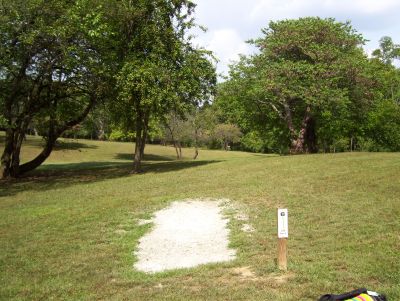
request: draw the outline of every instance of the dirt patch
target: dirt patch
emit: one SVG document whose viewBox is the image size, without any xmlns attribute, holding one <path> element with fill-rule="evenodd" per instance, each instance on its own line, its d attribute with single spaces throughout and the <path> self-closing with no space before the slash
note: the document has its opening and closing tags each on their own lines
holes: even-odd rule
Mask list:
<svg viewBox="0 0 400 301">
<path fill-rule="evenodd" d="M 258 279 L 256 275 L 251 269 L 249 266 L 244 266 L 246 267 L 238 267 L 233 269 L 232 271 L 233 275 L 234 275 L 240 278 L 240 280 L 244 280 L 257 281 Z"/>
<path fill-rule="evenodd" d="M 229 240 L 228 241 L 229 231 L 227 227 L 228 220 L 223 217 L 221 208 L 222 202 L 217 200 L 192 199 L 184 201 L 172 203 L 168 208 L 156 212 L 153 220 L 154 224 L 153 230 L 139 240 L 139 245 L 136 255 L 138 260 L 135 264 L 135 268 L 141 271 L 151 273 L 174 269 L 194 267 L 201 264 L 221 262 L 229 261 L 235 258 L 236 251 L 228 248 Z"/>
</svg>

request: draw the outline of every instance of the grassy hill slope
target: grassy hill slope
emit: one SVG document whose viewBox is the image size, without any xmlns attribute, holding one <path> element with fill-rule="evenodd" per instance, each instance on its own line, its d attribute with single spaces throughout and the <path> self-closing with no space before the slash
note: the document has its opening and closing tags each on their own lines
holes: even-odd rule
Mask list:
<svg viewBox="0 0 400 301">
<path fill-rule="evenodd" d="M 201 150 L 197 161 L 190 160 L 194 150 L 184 149 L 185 160 L 175 161 L 173 147 L 147 145 L 143 175 L 130 175 L 133 145 L 129 143 L 100 142 L 83 140 L 62 140 L 47 162 L 40 169 L 21 179 L 0 182 L 0 300 L 316 300 L 319 295 L 330 292 L 341 292 L 359 287 L 365 287 L 386 293 L 391 301 L 400 299 L 400 153 L 353 153 L 281 156 Z M 148 275 L 135 271 L 132 266 L 135 260 L 133 253 L 139 239 L 151 226 L 137 224 L 137 219 L 149 218 L 154 211 L 168 205 L 171 201 L 196 197 L 228 198 L 249 217 L 249 222 L 256 230 L 251 234 L 240 231 L 243 222 L 231 219 L 231 247 L 238 249 L 238 258 L 231 263 L 207 265 L 191 269 Z M 289 211 L 289 273 L 281 273 L 276 268 L 276 211 L 277 207 L 287 207 Z M 40 139 L 29 137 L 23 155 L 23 160 L 27 160 L 37 153 Z M 0 149 L 4 136 L 0 133 Z M 251 277 L 245 271 L 252 271 Z"/>
</svg>

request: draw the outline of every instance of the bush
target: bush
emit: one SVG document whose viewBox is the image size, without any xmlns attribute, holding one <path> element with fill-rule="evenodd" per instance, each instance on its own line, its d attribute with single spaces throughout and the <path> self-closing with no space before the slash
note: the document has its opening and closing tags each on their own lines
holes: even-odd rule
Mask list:
<svg viewBox="0 0 400 301">
<path fill-rule="evenodd" d="M 135 133 L 123 131 L 119 129 L 113 129 L 109 137 L 109 140 L 114 141 L 134 141 L 135 137 Z"/>
</svg>

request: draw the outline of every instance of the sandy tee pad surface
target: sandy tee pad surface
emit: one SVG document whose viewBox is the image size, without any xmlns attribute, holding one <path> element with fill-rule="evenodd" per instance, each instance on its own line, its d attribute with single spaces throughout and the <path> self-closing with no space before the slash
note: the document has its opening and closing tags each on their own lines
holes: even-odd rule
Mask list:
<svg viewBox="0 0 400 301">
<path fill-rule="evenodd" d="M 139 240 L 139 245 L 136 255 L 138 259 L 134 268 L 144 272 L 160 272 L 166 270 L 193 267 L 202 264 L 229 261 L 235 258 L 235 250 L 228 248 L 229 241 L 228 239 L 229 231 L 226 226 L 229 221 L 222 216 L 221 202 L 214 200 L 206 200 L 197 199 L 171 203 L 173 204 L 168 207 L 155 213 L 153 221 L 154 225 L 153 229 Z"/>
</svg>

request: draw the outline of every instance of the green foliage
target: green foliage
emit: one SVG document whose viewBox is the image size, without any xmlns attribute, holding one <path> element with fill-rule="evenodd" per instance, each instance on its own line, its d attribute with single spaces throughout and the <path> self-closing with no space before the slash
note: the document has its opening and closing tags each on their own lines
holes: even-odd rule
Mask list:
<svg viewBox="0 0 400 301">
<path fill-rule="evenodd" d="M 135 133 L 133 132 L 127 132 L 117 128 L 113 128 L 110 135 L 109 136 L 109 140 L 114 141 L 134 141 L 135 135 Z"/>
<path fill-rule="evenodd" d="M 242 137 L 240 141 L 244 148 L 252 152 L 263 152 L 265 151 L 265 147 L 263 139 L 260 136 L 258 132 L 254 131 L 246 133 L 243 137 Z"/>
<path fill-rule="evenodd" d="M 52 0 L 48 1 L 37 0 L 21 1 L 3 0 L 0 7 L 0 103 L 5 121 L 7 133 L 7 144 L 2 156 L 1 176 L 5 177 L 9 175 L 16 176 L 21 172 L 25 172 L 37 167 L 48 157 L 57 138 L 65 132 L 83 121 L 96 102 L 103 99 L 109 94 L 112 62 L 109 39 L 113 34 L 103 6 L 106 2 L 101 0 L 59 1 Z M 34 124 L 47 142 L 43 150 L 36 159 L 21 167 L 19 155 L 23 138 L 27 132 Z"/>
<path fill-rule="evenodd" d="M 368 89 L 372 84 L 372 80 L 365 72 L 368 61 L 359 46 L 363 44 L 364 40 L 348 23 L 340 23 L 332 19 L 302 18 L 303 19 L 271 22 L 269 28 L 264 30 L 265 37 L 253 42 L 260 48 L 261 52 L 253 61 L 254 66 L 261 70 L 260 78 L 264 91 L 263 103 L 273 109 L 283 120 L 290 132 L 292 145 L 302 139 L 301 135 L 303 131 L 308 132 L 309 125 L 306 120 L 312 121 L 318 127 L 327 123 L 331 129 L 319 132 L 324 133 L 328 132 L 328 136 L 332 136 L 332 132 L 347 132 L 350 136 L 355 127 L 348 123 L 347 127 L 326 121 L 327 117 L 332 116 L 346 122 L 346 118 L 358 123 L 364 118 L 364 111 L 358 108 L 365 108 L 368 104 L 367 100 L 372 97 L 368 94 Z M 306 141 L 306 143 L 317 143 L 317 141 Z"/>
<path fill-rule="evenodd" d="M 251 42 L 259 48 L 259 53 L 248 57 L 242 56 L 239 61 L 231 66 L 227 81 L 219 85 L 215 105 L 221 113 L 223 120 L 238 125 L 243 132 L 242 147 L 247 150 L 270 152 L 302 152 L 350 150 L 350 141 L 353 141 L 353 148 L 359 148 L 359 142 L 370 140 L 381 147 L 384 142 L 389 149 L 394 149 L 395 141 L 379 141 L 378 136 L 373 136 L 370 129 L 376 127 L 376 122 L 371 120 L 371 113 L 381 104 L 394 115 L 389 118 L 395 120 L 395 108 L 381 99 L 392 99 L 394 103 L 398 102 L 400 92 L 399 71 L 390 64 L 396 56 L 397 45 L 393 44 L 389 38 L 382 38 L 381 48 L 385 56 L 370 60 L 363 52 L 361 47 L 365 40 L 347 23 L 337 22 L 333 19 L 310 18 L 272 22 L 263 31 L 264 36 Z M 385 127 L 389 137 L 395 137 L 389 129 Z M 391 126 L 396 129 L 394 120 Z"/>
<path fill-rule="evenodd" d="M 1 123 L 8 129 L 8 153 L 2 156 L 2 173 L 13 165 L 18 174 L 20 144 L 28 128 L 35 124 L 49 143 L 45 152 L 47 157 L 51 151 L 51 144 L 62 134 L 84 120 L 94 105 L 107 100 L 109 104 L 100 116 L 91 115 L 84 125 L 64 134 L 106 138 L 110 121 L 103 117 L 109 109 L 113 116 L 114 125 L 127 132 L 136 131 L 136 137 L 147 138 L 150 120 L 159 118 L 173 107 L 183 110 L 187 105 L 201 102 L 209 98 L 215 83 L 215 71 L 210 61 L 210 52 L 193 48 L 186 32 L 194 25 L 191 16 L 195 5 L 189 0 L 123 1 L 112 0 L 46 1 L 41 0 L 17 1 L 4 0 L 1 5 L 0 24 L 0 92 Z"/>
<path fill-rule="evenodd" d="M 216 125 L 213 131 L 213 136 L 216 140 L 220 141 L 224 149 L 227 150 L 232 147 L 231 143 L 232 144 L 239 142 L 242 135 L 242 134 L 238 126 L 233 124 L 225 124 L 221 123 Z"/>
<path fill-rule="evenodd" d="M 392 101 L 393 100 L 387 100 L 381 102 L 377 104 L 376 108 L 369 113 L 369 135 L 381 150 L 394 151 L 400 151 L 400 104 Z"/>
<path fill-rule="evenodd" d="M 163 131 L 162 126 L 161 128 L 159 120 L 155 118 L 151 118 L 149 122 L 148 137 L 149 140 L 151 141 L 155 140 L 159 140 L 162 135 Z"/>
<path fill-rule="evenodd" d="M 5 128 L 7 124 L 7 122 L 4 116 L 0 115 L 0 128 Z"/>
<path fill-rule="evenodd" d="M 385 36 L 380 39 L 380 48 L 375 50 L 372 54 L 372 55 L 380 60 L 384 63 L 388 65 L 391 65 L 395 59 L 400 59 L 400 45 L 394 43 L 391 37 Z"/>
<path fill-rule="evenodd" d="M 193 106 L 209 99 L 216 81 L 215 69 L 210 61 L 210 53 L 201 49 L 195 49 L 191 44 L 191 38 L 187 36 L 187 29 L 193 26 L 192 14 L 194 6 L 192 2 L 184 0 L 175 1 L 167 0 L 160 0 L 152 2 L 146 1 L 131 2 L 123 21 L 128 30 L 121 33 L 120 39 L 124 42 L 119 45 L 120 49 L 119 68 L 115 75 L 117 99 L 110 106 L 115 124 L 127 131 L 135 132 L 136 142 L 134 169 L 137 173 L 140 169 L 140 161 L 143 156 L 144 146 L 152 128 L 150 120 L 162 120 L 171 110 L 183 114 Z M 131 19 L 138 14 L 147 21 L 136 23 Z"/>
</svg>

